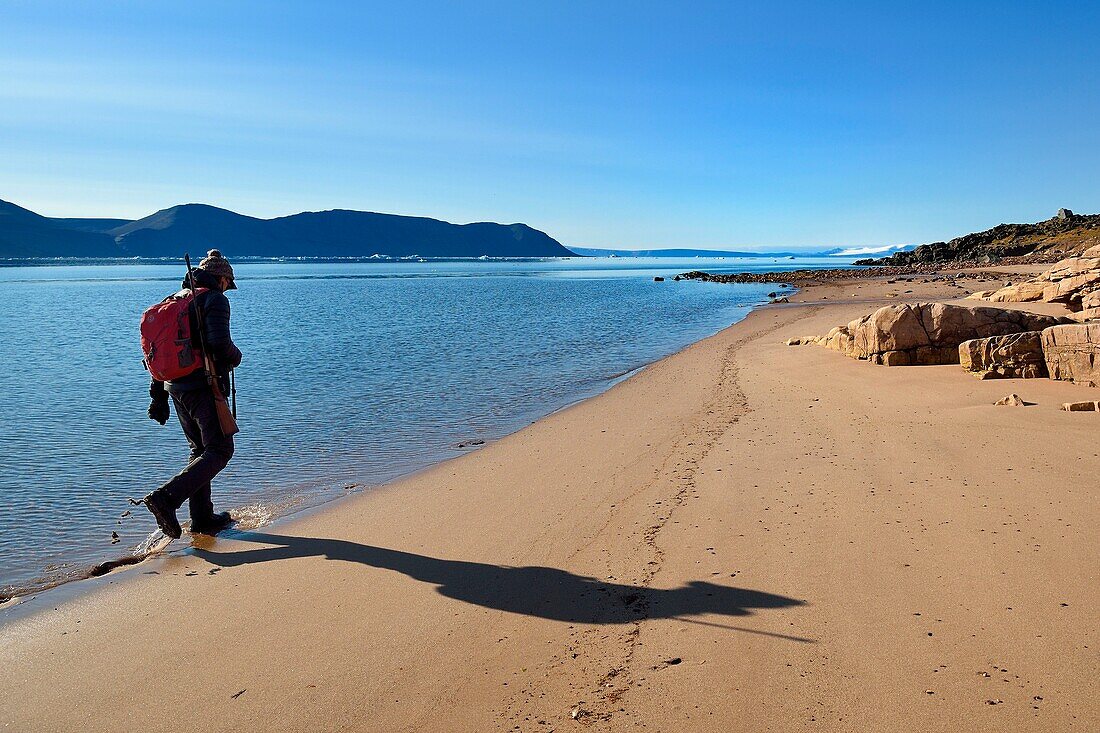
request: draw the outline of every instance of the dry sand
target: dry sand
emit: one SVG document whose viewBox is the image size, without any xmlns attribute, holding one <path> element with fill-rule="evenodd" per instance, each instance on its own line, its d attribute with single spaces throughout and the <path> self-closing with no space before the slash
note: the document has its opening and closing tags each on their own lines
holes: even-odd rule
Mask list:
<svg viewBox="0 0 1100 733">
<path fill-rule="evenodd" d="M 1100 390 L 1043 380 L 979 381 L 954 366 L 886 369 L 813 346 L 786 347 L 786 338 L 821 333 L 888 302 L 966 292 L 944 284 L 863 282 L 804 290 L 801 304 L 768 307 L 595 397 L 473 453 L 386 487 L 254 534 L 199 542 L 191 554 L 147 562 L 71 597 L 47 594 L 0 615 L 0 726 L 15 731 L 407 731 L 795 731 L 1100 730 L 1100 586 L 1098 582 L 1100 414 L 1059 412 L 1063 401 L 1100 398 Z M 1011 391 L 1036 405 L 1020 409 L 992 405 Z"/>
</svg>

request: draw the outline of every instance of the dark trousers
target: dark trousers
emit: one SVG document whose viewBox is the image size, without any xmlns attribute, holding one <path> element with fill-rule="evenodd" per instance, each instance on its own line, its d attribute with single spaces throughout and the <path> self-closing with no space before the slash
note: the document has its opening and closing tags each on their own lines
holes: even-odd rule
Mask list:
<svg viewBox="0 0 1100 733">
<path fill-rule="evenodd" d="M 191 448 L 190 461 L 184 469 L 159 489 L 171 500 L 173 506 L 178 509 L 185 501 L 189 501 L 191 520 L 203 521 L 212 518 L 211 480 L 227 465 L 233 454 L 234 446 L 232 436 L 225 436 L 220 427 L 211 390 L 205 387 L 171 394 L 177 415 Z"/>
</svg>

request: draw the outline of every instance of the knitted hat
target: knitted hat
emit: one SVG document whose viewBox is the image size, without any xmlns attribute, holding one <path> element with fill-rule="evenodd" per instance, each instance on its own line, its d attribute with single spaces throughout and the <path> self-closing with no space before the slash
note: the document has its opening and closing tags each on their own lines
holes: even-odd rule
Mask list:
<svg viewBox="0 0 1100 733">
<path fill-rule="evenodd" d="M 226 277 L 229 281 L 228 289 L 236 289 L 233 270 L 228 260 L 216 249 L 211 249 L 203 260 L 199 263 L 199 268 L 207 272 L 216 277 Z"/>
</svg>

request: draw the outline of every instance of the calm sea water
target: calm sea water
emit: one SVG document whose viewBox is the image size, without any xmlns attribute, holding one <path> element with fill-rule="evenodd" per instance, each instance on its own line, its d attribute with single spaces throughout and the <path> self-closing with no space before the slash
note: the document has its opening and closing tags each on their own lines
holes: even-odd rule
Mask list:
<svg viewBox="0 0 1100 733">
<path fill-rule="evenodd" d="M 460 443 L 492 440 L 554 410 L 606 388 L 619 377 L 743 318 L 774 286 L 652 281 L 690 269 L 735 271 L 837 265 L 833 261 L 569 259 L 552 261 L 300 264 L 291 263 L 239 264 L 239 290 L 231 293 L 233 335 L 246 356 L 237 374 L 241 431 L 234 460 L 215 483 L 215 504 L 254 525 L 299 507 L 377 484 L 461 452 Z M 92 564 L 127 554 L 148 541 L 155 526 L 143 507 L 126 516 L 127 497 L 141 497 L 182 468 L 189 453 L 175 417 L 163 428 L 146 418 L 148 376 L 141 367 L 136 325 L 143 309 L 179 288 L 181 266 L 112 264 L 105 266 L 0 267 L 0 450 L 0 594 L 32 588 L 84 571 Z"/>
</svg>

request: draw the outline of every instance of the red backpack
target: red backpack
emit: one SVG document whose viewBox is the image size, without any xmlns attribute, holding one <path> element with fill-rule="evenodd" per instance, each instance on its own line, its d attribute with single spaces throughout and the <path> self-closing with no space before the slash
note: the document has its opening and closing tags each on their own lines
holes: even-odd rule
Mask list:
<svg viewBox="0 0 1100 733">
<path fill-rule="evenodd" d="M 177 380 L 195 371 L 203 365 L 203 359 L 200 350 L 192 346 L 190 318 L 189 313 L 191 304 L 197 295 L 205 292 L 207 288 L 198 288 L 194 291 L 185 289 L 150 307 L 143 313 L 140 324 L 140 340 L 144 358 L 143 363 L 155 380 L 162 381 Z"/>
</svg>

